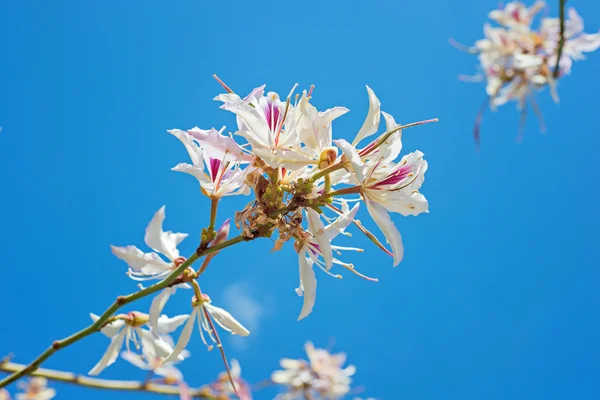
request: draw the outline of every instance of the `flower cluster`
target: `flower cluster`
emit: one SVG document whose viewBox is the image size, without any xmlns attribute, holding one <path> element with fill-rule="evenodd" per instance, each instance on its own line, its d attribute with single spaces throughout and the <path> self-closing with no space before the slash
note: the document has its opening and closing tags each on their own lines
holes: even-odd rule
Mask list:
<svg viewBox="0 0 600 400">
<path fill-rule="evenodd" d="M 225 363 L 226 374 L 206 389 L 224 396 L 233 394 L 249 399 L 250 388 L 241 378 L 237 362 L 230 369 L 216 326 L 233 335 L 246 336 L 251 333 L 227 311 L 212 304 L 211 298 L 200 289 L 201 276 L 219 251 L 234 244 L 263 237 L 274 237 L 276 251 L 291 240 L 298 257 L 300 283 L 295 292 L 304 299 L 298 319 L 308 317 L 315 305 L 317 281 L 315 267 L 336 278 L 342 278 L 332 268 L 343 268 L 367 280 L 377 281 L 356 271 L 353 264 L 338 258 L 342 251 L 364 251 L 358 248 L 340 246 L 331 242 L 340 235 L 350 236 L 347 230 L 353 224 L 379 247 L 392 257 L 394 267 L 402 261 L 404 250 L 401 237 L 389 213 L 414 216 L 428 212 L 428 202 L 420 191 L 428 165 L 419 150 L 400 157 L 403 129 L 435 120 L 424 121 L 402 126 L 390 115 L 380 110 L 380 101 L 368 86 L 369 109 L 365 120 L 352 141 L 332 138 L 332 122 L 349 111 L 343 107 L 335 107 L 319 112 L 312 103 L 312 88 L 294 96 L 295 86 L 284 101 L 275 92 L 265 92 L 265 85 L 258 87 L 245 97 L 240 97 L 221 82 L 227 92 L 216 97 L 223 109 L 234 113 L 238 129 L 228 136 L 223 129 L 168 130 L 184 145 L 190 158 L 190 163 L 179 163 L 172 170 L 190 175 L 198 181 L 201 193 L 210 199 L 210 223 L 203 231 L 196 252 L 188 258 L 181 256 L 178 246 L 189 235 L 164 230 L 165 206 L 157 211 L 146 228 L 144 242 L 151 251 L 144 251 L 135 246 L 112 246 L 112 253 L 128 265 L 127 275 L 139 285 L 140 292 L 117 298 L 117 307 L 156 292 L 148 313 L 137 311 L 119 314 L 108 311 L 101 315 L 91 314 L 94 330 L 99 330 L 110 339 L 110 344 L 102 357 L 89 373 L 96 376 L 120 357 L 148 373 L 157 382 L 180 386 L 183 397 L 187 387 L 180 371 L 174 366 L 189 357 L 188 346 L 196 326 L 201 339 L 209 350 L 216 345 Z M 348 391 L 353 368 L 340 369 L 345 359 L 340 355 L 332 356 L 307 344 L 310 362 L 311 390 L 330 396 L 340 396 Z M 251 201 L 232 217 L 239 235 L 229 239 L 232 218 L 227 219 L 216 228 L 218 205 L 223 197 L 252 194 Z M 169 317 L 163 313 L 170 297 L 178 293 L 188 292 L 190 307 L 185 314 Z M 384 245 L 356 219 L 361 200 L 392 250 Z M 382 115 L 386 129 L 378 134 Z M 202 258 L 202 264 L 196 270 L 191 264 Z M 176 341 L 170 336 L 181 327 L 181 331 Z M 300 371 L 303 364 L 286 361 Z M 245 140 L 239 145 L 233 135 Z M 145 282 L 156 282 L 145 288 Z"/>
<path fill-rule="evenodd" d="M 404 251 L 401 237 L 390 216 L 390 212 L 415 216 L 428 210 L 428 202 L 419 191 L 428 166 L 421 151 L 414 151 L 397 160 L 402 148 L 402 129 L 429 121 L 400 126 L 392 116 L 380 110 L 380 101 L 368 86 L 369 108 L 366 119 L 352 142 L 332 139 L 332 121 L 349 111 L 342 106 L 319 112 L 311 103 L 312 88 L 291 100 L 295 87 L 283 102 L 275 92 L 265 93 L 263 84 L 244 97 L 240 97 L 223 84 L 229 92 L 216 97 L 222 108 L 235 114 L 238 128 L 235 135 L 246 140 L 244 145 L 237 144 L 232 135 L 225 135 L 223 130 L 194 128 L 186 130 L 175 129 L 168 131 L 183 144 L 189 155 L 191 163 L 179 163 L 173 170 L 191 175 L 199 182 L 201 192 L 211 200 L 210 226 L 202 231 L 202 240 L 193 259 L 186 260 L 176 248 L 188 235 L 164 230 L 165 206 L 158 210 L 146 229 L 145 243 L 153 252 L 144 252 L 135 246 L 112 246 L 113 253 L 128 264 L 128 276 L 135 281 L 164 280 L 176 275 L 153 300 L 149 313 L 133 312 L 110 317 L 103 325 L 102 332 L 112 340 L 106 352 L 89 374 L 97 374 L 116 360 L 124 343 L 127 350 L 122 357 L 139 367 L 163 376 L 174 369 L 173 364 L 187 357 L 186 348 L 196 324 L 202 340 L 210 350 L 215 342 L 226 360 L 215 325 L 233 334 L 245 336 L 250 332 L 226 311 L 211 304 L 210 297 L 200 291 L 199 278 L 220 248 L 233 243 L 276 235 L 275 250 L 291 239 L 298 255 L 300 284 L 296 291 L 304 300 L 299 320 L 310 314 L 315 304 L 317 282 L 314 270 L 315 266 L 332 276 L 342 278 L 330 271 L 333 266 L 342 267 L 368 280 L 374 280 L 356 271 L 353 265 L 334 257 L 345 250 L 362 251 L 362 249 L 333 245 L 332 241 L 353 223 L 380 247 L 393 257 L 394 267 L 402 260 Z M 242 231 L 239 237 L 228 241 L 230 218 L 215 230 L 218 201 L 226 196 L 247 195 L 254 191 L 254 199 L 235 215 L 235 224 Z M 168 300 L 179 288 L 193 290 L 190 313 L 169 318 L 161 313 Z M 390 252 L 356 218 L 360 199 L 392 248 Z M 192 269 L 191 263 L 207 253 L 199 270 Z M 168 334 L 184 324 L 176 343 Z M 379 130 L 381 115 L 385 121 L 385 131 L 371 139 Z M 95 322 L 100 318 L 92 314 Z"/>
<path fill-rule="evenodd" d="M 392 116 L 381 111 L 379 99 L 368 86 L 369 112 L 353 143 L 332 139 L 332 122 L 349 111 L 343 107 L 334 107 L 320 112 L 310 103 L 312 90 L 296 96 L 295 104 L 290 103 L 295 86 L 284 102 L 275 92 L 265 92 L 265 85 L 258 87 L 245 97 L 240 97 L 224 85 L 228 92 L 214 98 L 223 103 L 221 108 L 233 112 L 237 119 L 237 135 L 248 142 L 239 146 L 232 136 L 223 135 L 224 128 L 204 130 L 198 128 L 168 131 L 184 143 L 193 164 L 179 164 L 174 169 L 194 176 L 199 182 L 202 192 L 214 201 L 229 195 L 255 193 L 255 199 L 236 215 L 235 222 L 247 240 L 277 232 L 276 250 L 293 238 L 299 259 L 300 283 L 297 293 L 304 296 L 304 305 L 299 318 L 307 316 L 313 308 L 316 292 L 314 265 L 329 274 L 334 264 L 357 273 L 352 265 L 333 257 L 343 250 L 363 250 L 332 245 L 331 241 L 353 223 L 394 258 L 394 266 L 400 262 L 404 252 L 401 238 L 388 213 L 395 212 L 405 215 L 417 215 L 428 210 L 428 202 L 418 190 L 423 182 L 427 164 L 420 151 L 411 153 L 396 161 L 402 147 L 402 126 L 398 125 Z M 364 201 L 368 210 L 393 250 L 388 252 L 355 218 L 359 205 L 348 206 L 360 199 Z M 375 139 L 366 139 L 378 132 L 382 114 L 386 124 L 386 130 Z M 360 194 L 361 198 L 346 199 L 342 195 Z M 346 185 L 343 189 L 335 190 L 336 185 Z"/>
<path fill-rule="evenodd" d="M 489 22 L 484 25 L 485 38 L 478 40 L 472 48 L 460 47 L 471 53 L 477 54 L 482 72 L 475 77 L 464 77 L 465 80 L 487 80 L 486 90 L 489 103 L 492 109 L 511 101 L 516 101 L 524 121 L 526 102 L 530 100 L 534 110 L 538 114 L 543 131 L 544 129 L 541 114 L 533 96 L 534 92 L 546 86 L 550 88 L 553 99 L 558 103 L 558 96 L 556 90 L 556 80 L 570 73 L 573 61 L 585 59 L 583 53 L 595 51 L 600 47 L 600 32 L 593 34 L 583 33 L 584 27 L 583 20 L 573 8 L 568 10 L 568 18 L 564 21 L 563 42 L 561 46 L 561 20 L 557 18 L 543 18 L 537 27 L 533 26 L 534 17 L 547 6 L 544 1 L 537 1 L 529 8 L 520 2 L 510 2 L 500 9 L 491 11 L 488 17 L 499 26 L 492 26 Z M 478 123 L 475 131 L 478 138 Z"/>
<path fill-rule="evenodd" d="M 346 359 L 345 353 L 331 354 L 328 350 L 315 348 L 311 342 L 306 342 L 305 349 L 308 360 L 283 358 L 279 363 L 283 369 L 273 372 L 270 379 L 276 384 L 284 387 L 284 392 L 277 396 L 278 400 L 289 400 L 311 398 L 339 399 L 351 393 L 351 377 L 356 373 L 355 365 L 344 366 Z"/>
</svg>

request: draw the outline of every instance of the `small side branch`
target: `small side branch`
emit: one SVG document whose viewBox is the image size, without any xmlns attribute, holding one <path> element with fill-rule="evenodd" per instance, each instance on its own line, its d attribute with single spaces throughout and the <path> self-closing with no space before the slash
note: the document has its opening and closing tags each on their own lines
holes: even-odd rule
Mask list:
<svg viewBox="0 0 600 400">
<path fill-rule="evenodd" d="M 43 377 L 49 380 L 72 384 L 84 387 L 99 389 L 104 389 L 118 391 L 130 391 L 145 392 L 157 394 L 174 395 L 178 395 L 180 391 L 178 386 L 155 383 L 149 382 L 99 379 L 62 371 L 41 368 L 30 374 L 33 376 Z M 12 373 L 22 370 L 27 366 L 20 364 L 9 362 L 0 361 L 0 371 Z M 193 398 L 214 399 L 210 392 L 202 388 L 188 388 L 189 395 Z"/>
</svg>

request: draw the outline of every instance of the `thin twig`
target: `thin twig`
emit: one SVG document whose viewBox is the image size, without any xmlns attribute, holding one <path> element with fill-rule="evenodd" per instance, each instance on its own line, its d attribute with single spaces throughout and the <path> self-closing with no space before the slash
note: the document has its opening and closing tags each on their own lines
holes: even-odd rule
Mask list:
<svg viewBox="0 0 600 400">
<path fill-rule="evenodd" d="M 206 249 L 200 249 L 191 256 L 163 280 L 140 291 L 124 296 L 119 296 L 115 301 L 99 318 L 96 322 L 81 330 L 63 339 L 55 341 L 42 353 L 34 360 L 24 368 L 11 374 L 0 381 L 0 389 L 22 377 L 30 374 L 38 368 L 43 362 L 57 351 L 70 345 L 80 340 L 101 329 L 113 314 L 123 306 L 144 297 L 154 293 L 167 287 L 200 257 L 211 254 L 222 249 L 243 241 L 247 241 L 251 239 L 241 235 Z"/>
<path fill-rule="evenodd" d="M 565 40 L 564 34 L 565 30 L 565 8 L 566 0 L 559 0 L 560 14 L 559 13 L 560 19 L 560 35 L 558 44 L 556 64 L 554 70 L 554 75 L 555 80 L 559 76 L 560 72 L 559 66 L 564 46 Z"/>
<path fill-rule="evenodd" d="M 115 380 L 108 380 L 88 377 L 69 372 L 41 368 L 31 373 L 32 376 L 43 377 L 49 380 L 72 384 L 89 388 L 113 390 L 118 391 L 135 391 L 159 394 L 175 395 L 179 394 L 179 387 L 174 385 L 169 385 L 150 382 Z M 0 371 L 9 372 L 17 372 L 22 370 L 27 366 L 20 364 L 0 361 Z M 190 388 L 190 396 L 194 398 L 215 399 L 206 389 L 200 388 Z"/>
</svg>

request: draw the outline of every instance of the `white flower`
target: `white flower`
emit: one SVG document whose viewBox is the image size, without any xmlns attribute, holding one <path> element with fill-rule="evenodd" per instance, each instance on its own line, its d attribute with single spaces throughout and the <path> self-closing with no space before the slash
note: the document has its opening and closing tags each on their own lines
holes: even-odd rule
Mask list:
<svg viewBox="0 0 600 400">
<path fill-rule="evenodd" d="M 124 343 L 128 351 L 130 351 L 130 341 L 134 344 L 135 349 L 140 350 L 144 345 L 149 343 L 148 339 L 144 342 L 143 338 L 149 339 L 153 335 L 147 330 L 141 328 L 149 322 L 149 315 L 137 312 L 132 312 L 126 315 L 118 315 L 117 319 L 105 325 L 100 331 L 112 341 L 101 359 L 92 369 L 89 373 L 91 375 L 97 375 L 103 370 L 115 362 Z M 180 316 L 169 318 L 165 316 L 158 321 L 159 330 L 163 335 L 172 332 L 185 322 L 188 316 L 186 315 L 180 315 Z M 95 323 L 100 318 L 94 314 L 89 315 Z"/>
<path fill-rule="evenodd" d="M 181 333 L 172 353 L 167 358 L 165 362 L 170 361 L 178 357 L 188 344 L 194 328 L 194 322 L 197 322 L 198 327 L 202 341 L 207 347 L 212 348 L 206 341 L 203 331 L 206 331 L 212 342 L 217 343 L 217 339 L 213 335 L 213 324 L 209 319 L 209 315 L 222 328 L 232 334 L 236 334 L 242 336 L 248 336 L 250 332 L 242 325 L 229 313 L 223 309 L 214 306 L 210 303 L 210 299 L 206 294 L 200 299 L 194 298 L 192 303 L 193 307 L 192 311 Z"/>
<path fill-rule="evenodd" d="M 335 221 L 326 226 L 322 222 L 318 213 L 312 209 L 306 209 L 308 224 L 305 237 L 299 244 L 298 248 L 300 284 L 299 288 L 295 290 L 299 295 L 303 295 L 303 307 L 297 320 L 303 319 L 311 313 L 316 299 L 316 291 L 317 283 L 313 268 L 314 264 L 329 274 L 329 270 L 333 264 L 338 264 L 351 269 L 352 265 L 344 263 L 338 260 L 333 257 L 333 250 L 348 250 L 363 251 L 360 249 L 349 248 L 334 246 L 331 245 L 331 241 L 339 234 L 344 232 L 345 228 L 353 221 L 359 208 L 359 204 L 357 204 L 350 210 L 344 201 L 342 213 Z M 322 256 L 323 261 L 319 260 Z"/>
<path fill-rule="evenodd" d="M 301 147 L 299 139 L 299 130 L 295 127 L 300 116 L 295 108 L 289 101 L 295 87 L 295 85 L 286 102 L 282 102 L 278 94 L 274 92 L 269 92 L 264 96 L 264 86 L 253 90 L 244 100 L 235 94 L 221 94 L 214 99 L 223 102 L 221 108 L 232 112 L 238 116 L 238 130 L 236 134 L 242 136 L 251 144 L 253 153 L 261 158 L 271 167 L 283 167 L 287 169 L 294 170 L 314 163 L 313 157 Z"/>
<path fill-rule="evenodd" d="M 162 228 L 163 222 L 165 218 L 165 206 L 162 206 L 155 214 L 146 229 L 145 240 L 146 245 L 155 251 L 155 252 L 145 253 L 136 247 L 131 245 L 125 247 L 111 246 L 113 254 L 127 263 L 129 267 L 128 275 L 135 280 L 142 281 L 152 279 L 161 279 L 170 274 L 172 270 L 176 269 L 185 259 L 181 257 L 177 248 L 180 242 L 189 235 L 185 233 L 174 233 L 170 231 L 164 232 Z M 168 263 L 156 253 L 157 252 L 163 254 L 169 261 Z"/>
<path fill-rule="evenodd" d="M 250 192 L 248 186 L 244 182 L 246 176 L 252 168 L 241 168 L 242 164 L 247 164 L 250 159 L 235 142 L 231 137 L 225 136 L 221 133 L 225 128 L 220 131 L 213 129 L 206 131 L 196 128 L 189 131 L 185 131 L 177 129 L 167 131 L 179 139 L 185 146 L 193 164 L 181 163 L 174 167 L 174 171 L 183 172 L 193 176 L 199 181 L 202 193 L 211 198 L 220 198 L 226 196 L 242 194 L 246 195 Z"/>
<path fill-rule="evenodd" d="M 33 377 L 27 382 L 19 382 L 19 388 L 25 392 L 23 393 L 17 393 L 15 397 L 16 400 L 48 400 L 54 398 L 56 394 L 55 390 L 47 387 L 47 379 L 42 377 Z M 0 397 L 2 394 L 0 391 Z"/>
<path fill-rule="evenodd" d="M 302 399 L 307 393 L 321 398 L 336 399 L 341 398 L 350 392 L 351 376 L 355 374 L 356 369 L 353 365 L 343 368 L 346 358 L 344 353 L 332 354 L 323 349 L 315 349 L 311 342 L 307 342 L 305 346 L 309 361 L 284 358 L 279 362 L 283 370 L 272 372 L 271 379 L 274 383 L 286 386 L 287 392 L 277 397 L 281 399 Z"/>
<path fill-rule="evenodd" d="M 398 265 L 402 259 L 404 250 L 400 234 L 394 225 L 387 211 L 400 213 L 405 216 L 410 215 L 417 215 L 423 212 L 428 212 L 428 201 L 418 191 L 424 180 L 424 174 L 427 169 L 427 163 L 423 158 L 423 152 L 417 151 L 406 155 L 396 165 L 392 160 L 398 156 L 402 147 L 400 130 L 394 119 L 388 114 L 383 113 L 386 123 L 386 134 L 372 142 L 360 151 L 343 139 L 334 142 L 343 152 L 352 166 L 352 176 L 358 192 L 362 195 L 370 215 L 384 234 L 393 251 L 394 257 L 394 266 Z M 378 131 L 378 120 L 373 116 L 379 113 L 379 102 L 370 89 L 369 92 L 372 106 L 369 112 L 369 117 L 374 123 L 365 131 L 370 135 Z M 365 134 L 359 133 L 353 143 L 358 144 Z"/>
</svg>

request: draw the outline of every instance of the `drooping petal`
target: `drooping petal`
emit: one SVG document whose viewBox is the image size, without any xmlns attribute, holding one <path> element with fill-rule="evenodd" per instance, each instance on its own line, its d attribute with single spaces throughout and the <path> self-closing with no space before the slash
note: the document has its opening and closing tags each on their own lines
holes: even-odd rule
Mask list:
<svg viewBox="0 0 600 400">
<path fill-rule="evenodd" d="M 186 323 L 172 352 L 164 361 L 164 363 L 172 361 L 177 359 L 180 354 L 185 348 L 189 342 L 192 334 L 196 317 L 199 311 L 199 306 L 195 306 Z"/>
<path fill-rule="evenodd" d="M 171 231 L 163 231 L 163 222 L 165 218 L 165 206 L 162 206 L 155 214 L 146 229 L 145 241 L 148 246 L 154 250 L 163 254 L 170 260 L 173 261 L 179 257 L 179 252 L 177 248 L 180 242 L 189 235 L 186 233 L 175 233 Z"/>
<path fill-rule="evenodd" d="M 319 215 L 315 210 L 311 208 L 307 208 L 306 210 L 308 222 L 308 231 L 312 234 L 314 239 L 319 246 L 319 250 L 321 253 L 325 262 L 327 271 L 331 268 L 333 256 L 330 241 L 325 233 L 325 226 L 321 220 Z"/>
<path fill-rule="evenodd" d="M 147 370 L 151 369 L 149 365 L 146 363 L 141 355 L 133 352 L 131 351 L 123 351 L 125 352 L 121 352 L 121 358 L 127 361 L 138 368 L 148 371 Z"/>
<path fill-rule="evenodd" d="M 240 323 L 228 312 L 223 309 L 214 306 L 208 303 L 203 303 L 203 306 L 213 319 L 224 329 L 234 334 L 237 334 L 241 336 L 248 336 L 250 332 Z"/>
<path fill-rule="evenodd" d="M 303 306 L 298 319 L 299 320 L 303 319 L 312 312 L 316 298 L 316 294 L 317 282 L 314 271 L 312 267 L 313 263 L 312 259 L 306 257 L 305 251 L 300 251 L 299 256 L 299 266 L 300 282 L 303 295 Z"/>
<path fill-rule="evenodd" d="M 363 124 L 356 137 L 352 143 L 355 147 L 361 140 L 377 132 L 379 128 L 380 118 L 380 102 L 379 100 L 373 91 L 369 86 L 366 86 L 368 92 L 369 100 L 369 110 L 366 118 Z"/>
<path fill-rule="evenodd" d="M 93 376 L 98 374 L 107 367 L 114 363 L 119 356 L 119 352 L 123 344 L 126 334 L 130 331 L 127 329 L 123 329 L 120 333 L 112 338 L 109 346 L 101 359 L 92 369 L 88 374 Z"/>
<path fill-rule="evenodd" d="M 394 267 L 400 263 L 404 254 L 404 250 L 401 236 L 387 211 L 380 205 L 366 198 L 365 201 L 369 213 L 384 235 L 387 242 L 391 245 L 394 256 Z"/>
<path fill-rule="evenodd" d="M 174 294 L 177 288 L 175 286 L 171 287 L 167 287 L 156 296 L 154 298 L 151 304 L 149 315 L 149 324 L 152 330 L 156 335 L 160 335 L 159 319 L 163 309 L 170 297 L 170 296 Z"/>
<path fill-rule="evenodd" d="M 110 322 L 101 328 L 101 332 L 107 337 L 111 338 L 117 335 L 125 325 L 125 321 L 121 320 L 118 320 Z M 99 320 L 100 317 L 96 314 L 90 313 L 90 316 L 94 323 Z"/>
<path fill-rule="evenodd" d="M 179 315 L 171 318 L 165 315 L 161 315 L 157 321 L 158 329 L 158 333 L 162 335 L 170 333 L 177 329 L 180 326 L 187 320 L 189 316 L 187 313 L 183 315 Z"/>
<path fill-rule="evenodd" d="M 137 272 L 144 271 L 155 271 L 151 273 L 158 273 L 171 268 L 171 264 L 166 262 L 157 254 L 153 252 L 151 253 L 145 253 L 143 252 L 135 246 L 130 245 L 124 247 L 111 245 L 111 250 L 114 255 L 127 263 L 132 270 Z"/>
</svg>

